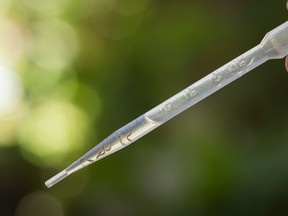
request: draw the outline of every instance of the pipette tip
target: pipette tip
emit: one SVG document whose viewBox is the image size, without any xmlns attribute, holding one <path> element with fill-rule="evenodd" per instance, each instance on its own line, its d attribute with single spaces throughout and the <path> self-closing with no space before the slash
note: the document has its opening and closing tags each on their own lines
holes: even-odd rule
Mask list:
<svg viewBox="0 0 288 216">
<path fill-rule="evenodd" d="M 56 184 L 57 183 L 62 180 L 66 177 L 68 176 L 68 174 L 66 170 L 64 170 L 62 171 L 45 182 L 45 185 L 49 188 Z"/>
</svg>

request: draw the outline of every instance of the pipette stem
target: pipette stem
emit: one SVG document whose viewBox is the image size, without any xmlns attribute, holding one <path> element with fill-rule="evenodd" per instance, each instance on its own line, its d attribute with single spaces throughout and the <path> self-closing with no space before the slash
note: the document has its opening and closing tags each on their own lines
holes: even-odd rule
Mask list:
<svg viewBox="0 0 288 216">
<path fill-rule="evenodd" d="M 285 23 L 266 34 L 266 35 L 260 44 L 231 61 L 193 84 L 141 116 L 119 129 L 93 148 L 67 168 L 44 183 L 49 188 L 69 175 L 88 165 L 105 157 L 129 145 L 156 128 L 193 105 L 197 103 L 253 69 L 270 59 L 282 58 L 288 55 L 288 22 Z"/>
</svg>

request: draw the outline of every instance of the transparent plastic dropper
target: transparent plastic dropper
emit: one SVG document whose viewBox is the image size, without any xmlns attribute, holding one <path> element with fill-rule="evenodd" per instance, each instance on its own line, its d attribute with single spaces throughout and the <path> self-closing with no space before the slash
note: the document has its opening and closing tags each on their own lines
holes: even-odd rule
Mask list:
<svg viewBox="0 0 288 216">
<path fill-rule="evenodd" d="M 57 183 L 69 175 L 83 168 L 88 165 L 105 157 L 127 146 L 185 110 L 243 75 L 270 59 L 277 59 L 282 58 L 288 55 L 288 22 L 286 22 L 266 34 L 261 43 L 208 75 L 162 103 L 131 122 L 119 129 L 93 148 L 70 166 L 47 181 L 45 183 L 47 187 L 50 187 Z"/>
</svg>

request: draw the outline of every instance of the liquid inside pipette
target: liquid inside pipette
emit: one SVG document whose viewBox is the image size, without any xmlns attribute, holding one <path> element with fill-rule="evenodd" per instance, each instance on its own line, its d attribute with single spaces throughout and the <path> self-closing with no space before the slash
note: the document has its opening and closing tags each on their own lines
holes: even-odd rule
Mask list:
<svg viewBox="0 0 288 216">
<path fill-rule="evenodd" d="M 282 58 L 288 54 L 288 22 L 286 22 L 267 34 L 266 35 L 260 44 L 221 67 L 185 89 L 162 103 L 156 107 L 116 131 L 80 158 L 67 168 L 45 182 L 46 186 L 50 187 L 57 183 L 69 175 L 88 165 L 105 157 L 127 146 L 185 110 L 243 75 L 270 59 Z"/>
</svg>

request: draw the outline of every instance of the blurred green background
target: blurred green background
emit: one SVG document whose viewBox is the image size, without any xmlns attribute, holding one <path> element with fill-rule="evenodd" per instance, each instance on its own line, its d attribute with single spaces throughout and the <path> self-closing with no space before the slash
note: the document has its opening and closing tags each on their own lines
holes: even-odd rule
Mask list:
<svg viewBox="0 0 288 216">
<path fill-rule="evenodd" d="M 288 15 L 284 1 L 221 0 L 217 1 L 183 0 L 87 0 L 80 1 L 64 0 L 38 1 L 34 0 L 1 0 L 0 7 L 0 216 L 51 216 L 170 215 L 288 215 L 288 78 L 282 59 L 269 62 L 198 104 L 129 147 L 76 173 L 50 189 L 45 188 L 44 181 L 63 169 L 115 130 L 132 120 L 230 60 L 256 45 L 261 41 L 265 33 L 285 21 Z"/>
</svg>

